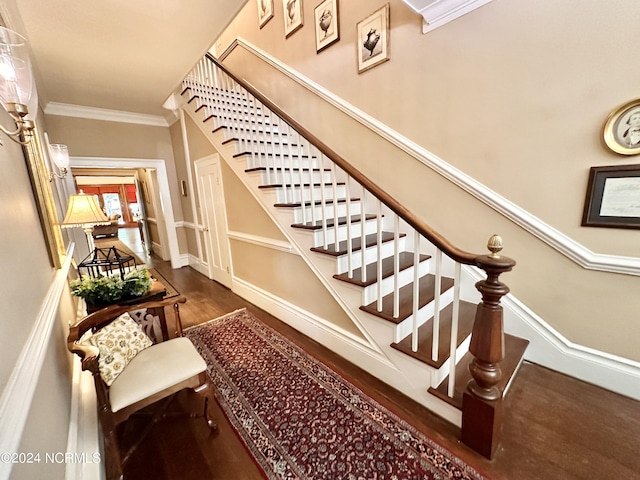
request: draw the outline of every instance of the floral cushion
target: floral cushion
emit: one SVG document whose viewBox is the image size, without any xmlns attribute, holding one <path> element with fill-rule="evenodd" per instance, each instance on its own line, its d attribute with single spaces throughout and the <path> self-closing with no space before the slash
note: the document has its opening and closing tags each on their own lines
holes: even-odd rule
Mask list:
<svg viewBox="0 0 640 480">
<path fill-rule="evenodd" d="M 100 353 L 98 360 L 100 373 L 105 383 L 110 386 L 127 365 L 139 352 L 152 345 L 152 342 L 135 321 L 126 313 L 125 313 L 93 334 L 90 339 L 91 343 L 99 349 Z"/>
</svg>

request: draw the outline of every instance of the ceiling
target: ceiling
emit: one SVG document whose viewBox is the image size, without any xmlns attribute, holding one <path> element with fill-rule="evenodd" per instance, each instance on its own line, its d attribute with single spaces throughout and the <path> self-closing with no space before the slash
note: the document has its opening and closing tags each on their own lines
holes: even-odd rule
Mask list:
<svg viewBox="0 0 640 480">
<path fill-rule="evenodd" d="M 40 106 L 46 110 L 47 104 L 64 104 L 164 116 L 168 113 L 161 106 L 190 69 L 208 49 L 247 0 L 192 0 L 185 2 L 159 0 L 0 0 L 0 12 L 8 27 L 24 35 L 29 42 L 36 79 Z"/>
</svg>

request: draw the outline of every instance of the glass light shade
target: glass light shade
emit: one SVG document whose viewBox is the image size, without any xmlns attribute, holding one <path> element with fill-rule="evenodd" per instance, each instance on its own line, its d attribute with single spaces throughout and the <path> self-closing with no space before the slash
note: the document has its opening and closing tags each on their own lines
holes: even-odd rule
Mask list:
<svg viewBox="0 0 640 480">
<path fill-rule="evenodd" d="M 49 151 L 51 158 L 53 162 L 60 170 L 68 168 L 69 164 L 69 155 L 67 146 L 62 144 L 49 144 Z"/>
<path fill-rule="evenodd" d="M 12 103 L 17 104 L 27 105 L 30 100 L 33 82 L 31 66 L 29 58 L 27 41 L 18 33 L 0 26 L 0 100 L 7 110 L 7 105 Z"/>
<path fill-rule="evenodd" d="M 111 223 L 101 209 L 96 199 L 93 195 L 84 194 L 81 190 L 80 194 L 70 196 L 65 218 L 61 225 L 68 228 L 73 227 L 81 227 L 93 225 L 107 224 Z"/>
</svg>

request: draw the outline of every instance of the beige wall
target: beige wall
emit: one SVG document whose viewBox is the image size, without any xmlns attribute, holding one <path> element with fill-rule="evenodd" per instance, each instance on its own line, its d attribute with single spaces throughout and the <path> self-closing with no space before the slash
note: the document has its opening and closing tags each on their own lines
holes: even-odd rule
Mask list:
<svg viewBox="0 0 640 480">
<path fill-rule="evenodd" d="M 313 4 L 304 4 L 305 26 L 286 40 L 283 34 L 282 5 L 275 3 L 275 16 L 262 30 L 257 27 L 256 4 L 249 2 L 220 39 L 218 52 L 240 36 L 477 180 L 597 253 L 639 256 L 636 231 L 580 227 L 589 166 L 635 163 L 634 157 L 624 158 L 609 152 L 601 143 L 601 128 L 609 112 L 618 105 L 636 97 L 640 63 L 629 61 L 629 46 L 637 35 L 635 22 L 640 6 L 631 0 L 583 4 L 577 11 L 571 3 L 514 1 L 493 2 L 429 34 L 421 35 L 421 18 L 398 0 L 391 1 L 391 60 L 359 75 L 356 70 L 355 24 L 378 7 L 363 0 L 341 2 L 340 41 L 317 55 L 314 48 Z M 640 336 L 638 278 L 584 270 L 412 158 L 396 149 L 239 48 L 224 63 L 273 99 L 299 121 L 462 249 L 482 253 L 487 237 L 500 232 L 506 242 L 505 254 L 518 260 L 515 270 L 504 277 L 515 295 L 572 342 L 639 360 L 636 338 Z"/>
<path fill-rule="evenodd" d="M 5 227 L 0 230 L 1 271 L 0 283 L 0 337 L 2 344 L 0 351 L 0 397 L 4 392 L 11 375 L 21 352 L 39 315 L 55 273 L 49 261 L 32 189 L 21 147 L 3 136 L 0 151 L 0 223 Z M 69 309 L 63 307 L 60 311 L 58 321 L 54 324 L 50 342 L 45 346 L 45 362 L 36 387 L 36 395 L 29 408 L 29 417 L 23 433 L 19 452 L 41 452 L 44 463 L 18 466 L 12 469 L 11 478 L 61 478 L 64 474 L 64 465 L 45 465 L 44 460 L 45 451 L 66 451 L 70 406 L 70 355 L 66 349 L 65 339 Z M 7 128 L 15 128 L 2 109 L 0 121 Z M 63 296 L 63 304 L 70 301 L 68 293 Z"/>
</svg>

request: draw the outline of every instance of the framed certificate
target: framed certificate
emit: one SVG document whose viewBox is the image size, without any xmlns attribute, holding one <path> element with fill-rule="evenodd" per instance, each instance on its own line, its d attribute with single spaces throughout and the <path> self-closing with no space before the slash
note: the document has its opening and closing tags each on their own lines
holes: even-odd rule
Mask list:
<svg viewBox="0 0 640 480">
<path fill-rule="evenodd" d="M 582 222 L 582 226 L 591 226 L 621 228 L 640 228 L 640 165 L 623 165 L 621 166 L 593 167 L 590 170 Z"/>
</svg>

